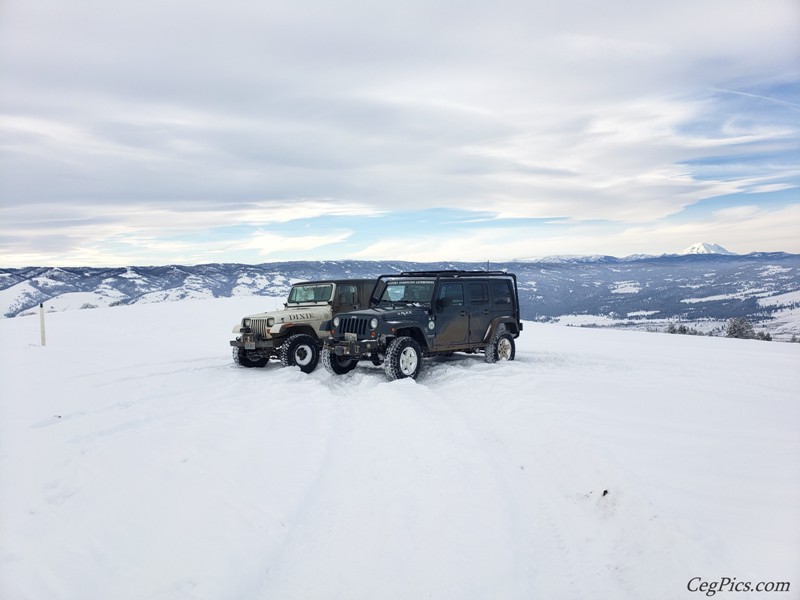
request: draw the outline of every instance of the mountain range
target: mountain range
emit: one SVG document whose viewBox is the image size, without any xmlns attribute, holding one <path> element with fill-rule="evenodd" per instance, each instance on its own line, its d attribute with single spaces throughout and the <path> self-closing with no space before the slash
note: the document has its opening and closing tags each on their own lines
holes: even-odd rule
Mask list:
<svg viewBox="0 0 800 600">
<path fill-rule="evenodd" d="M 517 274 L 523 319 L 545 321 L 554 320 L 583 325 L 600 324 L 645 328 L 673 321 L 701 324 L 706 331 L 733 317 L 746 317 L 778 339 L 800 333 L 800 255 L 772 252 L 741 255 L 710 253 L 616 258 L 611 256 L 563 257 L 547 260 L 500 263 L 365 261 L 280 262 L 259 264 L 220 264 L 101 268 L 44 267 L 0 268 L 0 310 L 6 318 L 28 314 L 42 302 L 48 311 L 189 299 L 240 296 L 285 296 L 294 281 L 371 276 L 410 270 L 455 269 L 503 269 Z"/>
</svg>

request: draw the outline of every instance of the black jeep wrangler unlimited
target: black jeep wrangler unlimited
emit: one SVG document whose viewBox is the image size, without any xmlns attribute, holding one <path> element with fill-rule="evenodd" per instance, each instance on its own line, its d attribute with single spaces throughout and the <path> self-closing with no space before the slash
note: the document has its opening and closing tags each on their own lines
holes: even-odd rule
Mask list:
<svg viewBox="0 0 800 600">
<path fill-rule="evenodd" d="M 516 275 L 500 271 L 415 271 L 379 277 L 371 296 L 369 309 L 341 313 L 333 317 L 330 337 L 324 341 L 322 360 L 327 370 L 334 374 L 343 374 L 352 370 L 359 360 L 369 359 L 375 365 L 383 365 L 389 380 L 418 376 L 423 357 L 463 352 L 472 353 L 483 351 L 487 362 L 515 359 L 515 341 L 523 328 L 520 316 Z"/>
</svg>

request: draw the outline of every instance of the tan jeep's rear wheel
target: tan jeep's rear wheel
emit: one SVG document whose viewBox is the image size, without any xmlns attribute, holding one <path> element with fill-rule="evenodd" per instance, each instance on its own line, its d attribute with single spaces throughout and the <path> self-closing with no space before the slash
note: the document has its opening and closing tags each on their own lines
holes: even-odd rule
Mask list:
<svg viewBox="0 0 800 600">
<path fill-rule="evenodd" d="M 316 367 L 319 361 L 319 351 L 317 339 L 307 334 L 296 334 L 289 337 L 280 347 L 280 355 L 281 361 L 284 366 L 296 366 L 306 373 L 312 372 Z"/>
</svg>

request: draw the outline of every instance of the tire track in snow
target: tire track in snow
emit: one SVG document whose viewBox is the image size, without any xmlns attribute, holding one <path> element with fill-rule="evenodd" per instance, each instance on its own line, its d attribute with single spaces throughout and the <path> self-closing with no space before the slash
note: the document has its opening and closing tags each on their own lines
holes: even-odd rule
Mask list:
<svg viewBox="0 0 800 600">
<path fill-rule="evenodd" d="M 365 370 L 330 388 L 345 395 L 336 399 L 337 420 L 329 441 L 329 454 L 320 470 L 321 478 L 308 492 L 271 566 L 264 584 L 253 597 L 281 597 L 290 591 L 305 598 L 419 598 L 528 598 L 530 590 L 519 557 L 516 525 L 498 471 L 478 440 L 462 422 L 452 419 L 452 411 L 426 387 L 410 381 L 373 384 L 378 374 Z"/>
<path fill-rule="evenodd" d="M 580 547 L 565 537 L 563 519 L 557 519 L 555 515 L 563 512 L 560 496 L 550 491 L 559 478 L 555 476 L 549 460 L 520 460 L 509 447 L 506 435 L 499 433 L 492 427 L 490 418 L 479 420 L 472 416 L 457 398 L 451 398 L 445 402 L 451 412 L 474 436 L 477 446 L 483 449 L 496 472 L 496 477 L 502 482 L 503 496 L 513 502 L 511 515 L 517 535 L 515 542 L 518 558 L 526 564 L 527 576 L 531 581 L 532 591 L 529 597 L 568 597 L 577 600 L 594 597 L 591 587 L 580 583 L 586 574 L 582 572 L 583 565 L 587 564 Z M 532 479 L 537 482 L 534 493 L 524 487 L 523 481 Z M 503 375 L 486 370 L 490 377 L 497 377 L 496 386 L 502 386 Z M 444 373 L 440 380 L 446 380 L 449 387 L 458 379 Z M 538 565 L 548 565 L 549 573 L 543 573 Z M 487 405 L 491 406 L 496 399 L 486 398 Z M 553 572 L 553 564 L 562 566 Z"/>
<path fill-rule="evenodd" d="M 563 402 L 553 402 L 548 393 L 554 376 L 559 378 L 563 365 L 550 365 L 551 369 L 542 372 L 542 364 L 533 360 L 496 365 L 471 365 L 468 376 L 467 369 L 454 368 L 436 373 L 428 379 L 430 386 L 447 390 L 450 396 L 449 405 L 458 416 L 469 424 L 506 477 L 510 496 L 516 498 L 521 517 L 520 529 L 527 540 L 526 553 L 533 565 L 536 592 L 543 597 L 593 598 L 597 589 L 621 589 L 614 555 L 606 548 L 606 542 L 593 539 L 604 531 L 624 485 L 619 476 L 571 424 L 572 412 Z M 590 374 L 597 370 L 616 371 L 624 366 L 614 360 L 602 365 L 593 361 L 586 361 Z M 469 390 L 476 385 L 501 392 L 495 396 L 477 400 Z M 507 380 L 528 382 L 525 387 L 505 393 Z M 611 487 L 615 492 L 609 501 L 600 495 L 605 487 Z M 636 518 L 642 518 L 641 507 L 635 506 Z M 587 572 L 586 565 L 605 565 Z M 547 571 L 541 571 L 540 565 L 547 565 Z"/>
<path fill-rule="evenodd" d="M 534 597 L 594 598 L 598 590 L 614 591 L 612 597 L 636 598 L 649 593 L 634 572 L 643 555 L 658 554 L 664 569 L 675 574 L 674 581 L 687 581 L 692 568 L 707 564 L 709 573 L 716 568 L 698 551 L 696 540 L 688 537 L 646 497 L 631 492 L 639 487 L 624 466 L 610 461 L 572 423 L 576 411 L 563 401 L 553 402 L 547 391 L 563 376 L 557 371 L 543 374 L 534 364 L 501 365 L 489 369 L 475 363 L 469 370 L 453 367 L 428 376 L 426 381 L 432 388 L 446 390 L 449 395 L 448 406 L 473 430 L 506 478 L 509 496 L 517 499 L 521 537 L 528 541 L 524 551 L 533 566 Z M 509 373 L 525 376 L 528 385 L 509 394 L 498 393 L 496 397 L 476 398 L 469 390 L 474 386 L 501 391 Z M 608 362 L 605 371 L 618 371 L 622 363 Z M 589 373 L 572 375 L 587 378 L 593 377 L 595 368 Z M 610 495 L 603 496 L 604 488 L 610 488 Z"/>
</svg>

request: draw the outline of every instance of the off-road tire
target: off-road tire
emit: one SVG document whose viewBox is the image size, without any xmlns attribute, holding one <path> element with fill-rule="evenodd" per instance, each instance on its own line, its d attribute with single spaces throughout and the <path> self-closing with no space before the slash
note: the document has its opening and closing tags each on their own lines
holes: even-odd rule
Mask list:
<svg viewBox="0 0 800 600">
<path fill-rule="evenodd" d="M 514 360 L 515 356 L 515 343 L 512 334 L 507 332 L 504 326 L 499 326 L 490 343 L 485 349 L 485 360 L 489 363 L 494 363 L 500 361 L 507 361 Z"/>
<path fill-rule="evenodd" d="M 339 356 L 327 348 L 323 348 L 322 353 L 322 361 L 323 365 L 328 372 L 335 375 L 342 375 L 351 371 L 357 366 L 358 360 L 356 359 Z"/>
<path fill-rule="evenodd" d="M 290 367 L 295 366 L 305 373 L 310 373 L 315 369 L 319 361 L 319 352 L 318 341 L 310 335 L 301 333 L 290 336 L 280 347 L 279 353 L 281 362 L 285 367 Z"/>
<path fill-rule="evenodd" d="M 257 367 L 265 367 L 269 360 L 269 357 L 253 351 L 249 351 L 239 347 L 233 347 L 232 349 L 233 361 L 237 366 L 250 368 Z"/>
<path fill-rule="evenodd" d="M 422 352 L 419 344 L 412 337 L 402 336 L 394 339 L 390 342 L 387 348 L 384 363 L 384 368 L 387 378 L 391 381 L 399 379 L 408 378 L 416 379 L 419 374 L 422 363 Z"/>
</svg>

